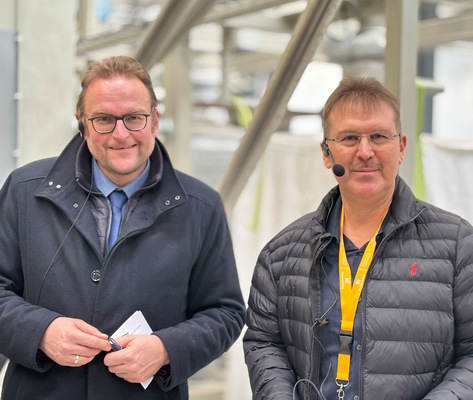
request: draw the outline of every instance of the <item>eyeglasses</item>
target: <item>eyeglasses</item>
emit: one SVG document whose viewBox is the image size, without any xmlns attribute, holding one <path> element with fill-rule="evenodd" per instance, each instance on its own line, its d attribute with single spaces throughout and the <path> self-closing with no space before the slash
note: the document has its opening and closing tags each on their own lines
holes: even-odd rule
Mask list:
<svg viewBox="0 0 473 400">
<path fill-rule="evenodd" d="M 96 132 L 104 134 L 113 132 L 116 126 L 117 120 L 122 120 L 124 125 L 127 130 L 132 131 L 137 131 L 142 130 L 146 127 L 147 123 L 147 119 L 152 114 L 141 114 L 131 114 L 119 117 L 110 115 L 106 115 L 89 118 L 87 118 L 91 123 Z"/>
<path fill-rule="evenodd" d="M 373 132 L 369 134 L 362 134 L 362 135 L 354 133 L 346 133 L 336 138 L 324 138 L 325 141 L 332 141 L 345 147 L 351 148 L 359 145 L 363 136 L 367 137 L 369 143 L 374 146 L 379 147 L 385 145 L 395 138 L 401 136 L 398 134 L 392 135 L 390 132 Z"/>
</svg>

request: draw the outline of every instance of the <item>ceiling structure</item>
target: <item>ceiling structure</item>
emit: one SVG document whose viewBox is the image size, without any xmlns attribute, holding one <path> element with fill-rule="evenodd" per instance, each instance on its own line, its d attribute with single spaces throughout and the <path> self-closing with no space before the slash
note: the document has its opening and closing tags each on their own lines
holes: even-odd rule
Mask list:
<svg viewBox="0 0 473 400">
<path fill-rule="evenodd" d="M 194 12 L 200 8 L 202 15 L 195 15 L 195 19 L 186 21 L 178 11 L 170 17 L 174 19 L 165 22 L 170 26 L 186 32 L 199 23 L 217 23 L 225 27 L 236 29 L 251 28 L 278 33 L 285 32 L 290 34 L 307 4 L 306 0 L 216 0 L 204 1 L 196 0 L 191 8 Z M 90 12 L 85 11 L 89 6 L 90 0 L 79 0 L 81 8 L 79 26 L 79 39 L 77 43 L 77 54 L 81 55 L 117 45 L 127 44 L 134 46 L 141 41 L 146 31 L 166 6 L 175 4 L 174 9 L 178 10 L 183 8 L 182 3 L 163 0 L 109 0 L 110 15 L 104 16 L 99 23 L 90 17 Z M 473 0 L 420 0 L 421 7 L 435 7 L 435 17 L 419 23 L 419 48 L 426 48 L 458 40 L 473 40 Z M 385 11 L 384 1 L 374 0 L 345 0 L 335 18 L 359 16 L 366 24 L 384 23 Z"/>
<path fill-rule="evenodd" d="M 113 54 L 119 50 L 134 56 L 149 70 L 161 63 L 173 48 L 184 40 L 194 58 L 205 56 L 208 63 L 217 56 L 221 71 L 220 96 L 207 105 L 231 107 L 232 88 L 228 88 L 228 76 L 236 71 L 242 76 L 265 72 L 271 79 L 260 98 L 256 99 L 258 107 L 234 157 L 222 179 L 219 189 L 229 211 L 232 207 L 270 137 L 287 114 L 287 102 L 309 61 L 316 59 L 347 65 L 359 59 L 378 60 L 408 58 L 418 51 L 430 52 L 436 46 L 460 41 L 473 42 L 473 0 L 421 0 L 415 1 L 399 0 L 387 2 L 376 0 L 193 0 L 80 0 L 77 49 L 77 58 L 88 61 L 101 58 L 109 52 Z M 386 65 L 406 74 L 412 62 L 404 60 L 405 64 Z M 402 79 L 387 71 L 394 82 L 391 86 L 401 85 Z M 391 30 L 391 50 L 389 55 L 386 44 L 388 33 L 385 29 Z M 406 20 L 407 27 L 400 24 L 390 28 L 392 20 Z M 97 20 L 97 7 L 102 4 L 101 20 Z M 408 43 L 407 54 L 402 54 L 404 43 Z M 419 9 L 419 22 L 414 12 Z"/>
</svg>

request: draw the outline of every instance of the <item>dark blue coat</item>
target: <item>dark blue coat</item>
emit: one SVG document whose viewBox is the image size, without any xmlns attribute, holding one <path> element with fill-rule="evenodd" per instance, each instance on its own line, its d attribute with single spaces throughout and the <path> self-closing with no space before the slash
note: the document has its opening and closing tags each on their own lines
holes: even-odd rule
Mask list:
<svg viewBox="0 0 473 400">
<path fill-rule="evenodd" d="M 229 231 L 220 197 L 215 191 L 197 180 L 174 170 L 164 149 L 158 141 L 151 159 L 151 171 L 146 185 L 131 197 L 124 225 L 114 246 L 108 254 L 103 251 L 103 227 L 108 225 L 108 207 L 104 197 L 91 183 L 90 154 L 84 142 L 77 135 L 58 158 L 37 161 L 14 171 L 7 180 L 0 194 L 0 352 L 11 360 L 5 380 L 2 399 L 68 399 L 187 399 L 187 378 L 226 351 L 240 334 L 244 317 L 244 303 L 241 295 Z M 64 367 L 54 363 L 37 349 L 46 327 L 58 316 L 79 318 L 110 335 L 136 310 L 141 310 L 154 332 L 163 340 L 170 357 L 170 368 L 163 368 L 146 391 L 138 384 L 131 384 L 110 373 L 103 363 L 103 354 L 99 354 L 91 363 L 79 368 Z M 94 282 L 91 278 L 92 271 L 100 271 L 100 281 Z"/>
</svg>

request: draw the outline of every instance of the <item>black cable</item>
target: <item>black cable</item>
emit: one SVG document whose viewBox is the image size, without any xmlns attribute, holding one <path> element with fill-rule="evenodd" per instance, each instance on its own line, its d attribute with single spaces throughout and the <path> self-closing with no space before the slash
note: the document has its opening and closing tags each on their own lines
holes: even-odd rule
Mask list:
<svg viewBox="0 0 473 400">
<path fill-rule="evenodd" d="M 40 298 L 45 281 L 46 278 L 50 271 L 55 260 L 65 241 L 69 234 L 72 230 L 83 211 L 86 204 L 87 203 L 91 193 L 92 185 L 92 178 L 91 180 L 91 186 L 89 190 L 85 200 L 80 209 L 78 214 L 74 220 L 71 226 L 66 233 L 54 255 L 44 274 L 42 279 L 41 282 L 39 290 L 36 304 L 39 305 Z"/>
</svg>

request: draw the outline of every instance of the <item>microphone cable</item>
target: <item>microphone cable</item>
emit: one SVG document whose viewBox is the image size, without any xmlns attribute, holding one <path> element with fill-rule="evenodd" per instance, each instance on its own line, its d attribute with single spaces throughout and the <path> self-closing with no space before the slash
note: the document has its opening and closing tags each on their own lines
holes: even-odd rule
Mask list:
<svg viewBox="0 0 473 400">
<path fill-rule="evenodd" d="M 39 305 L 40 298 L 45 281 L 46 278 L 49 273 L 56 258 L 64 244 L 66 239 L 74 227 L 79 218 L 83 211 L 87 203 L 90 196 L 93 183 L 93 179 L 91 179 L 91 184 L 87 195 L 79 211 L 72 224 L 64 236 L 45 272 L 41 281 L 40 287 L 38 293 L 37 300 L 36 304 Z"/>
<path fill-rule="evenodd" d="M 335 289 L 329 280 L 326 271 L 321 262 L 321 268 L 334 295 L 335 299 L 328 309 L 311 325 L 311 327 L 313 338 L 319 345 L 322 350 L 329 361 L 329 367 L 327 372 L 325 376 L 320 385 L 320 389 L 309 379 L 303 378 L 299 379 L 293 386 L 293 400 L 296 400 L 296 393 L 297 387 L 299 383 L 303 383 L 310 384 L 314 389 L 316 393 L 320 398 L 322 400 L 327 400 L 323 393 L 323 387 L 329 376 L 332 368 L 332 364 L 329 356 L 326 350 L 320 341 L 315 335 L 313 329 L 317 324 L 324 325 L 330 321 L 324 317 L 335 307 L 338 300 L 338 295 Z M 311 356 L 313 352 L 313 344 L 311 347 Z"/>
</svg>

